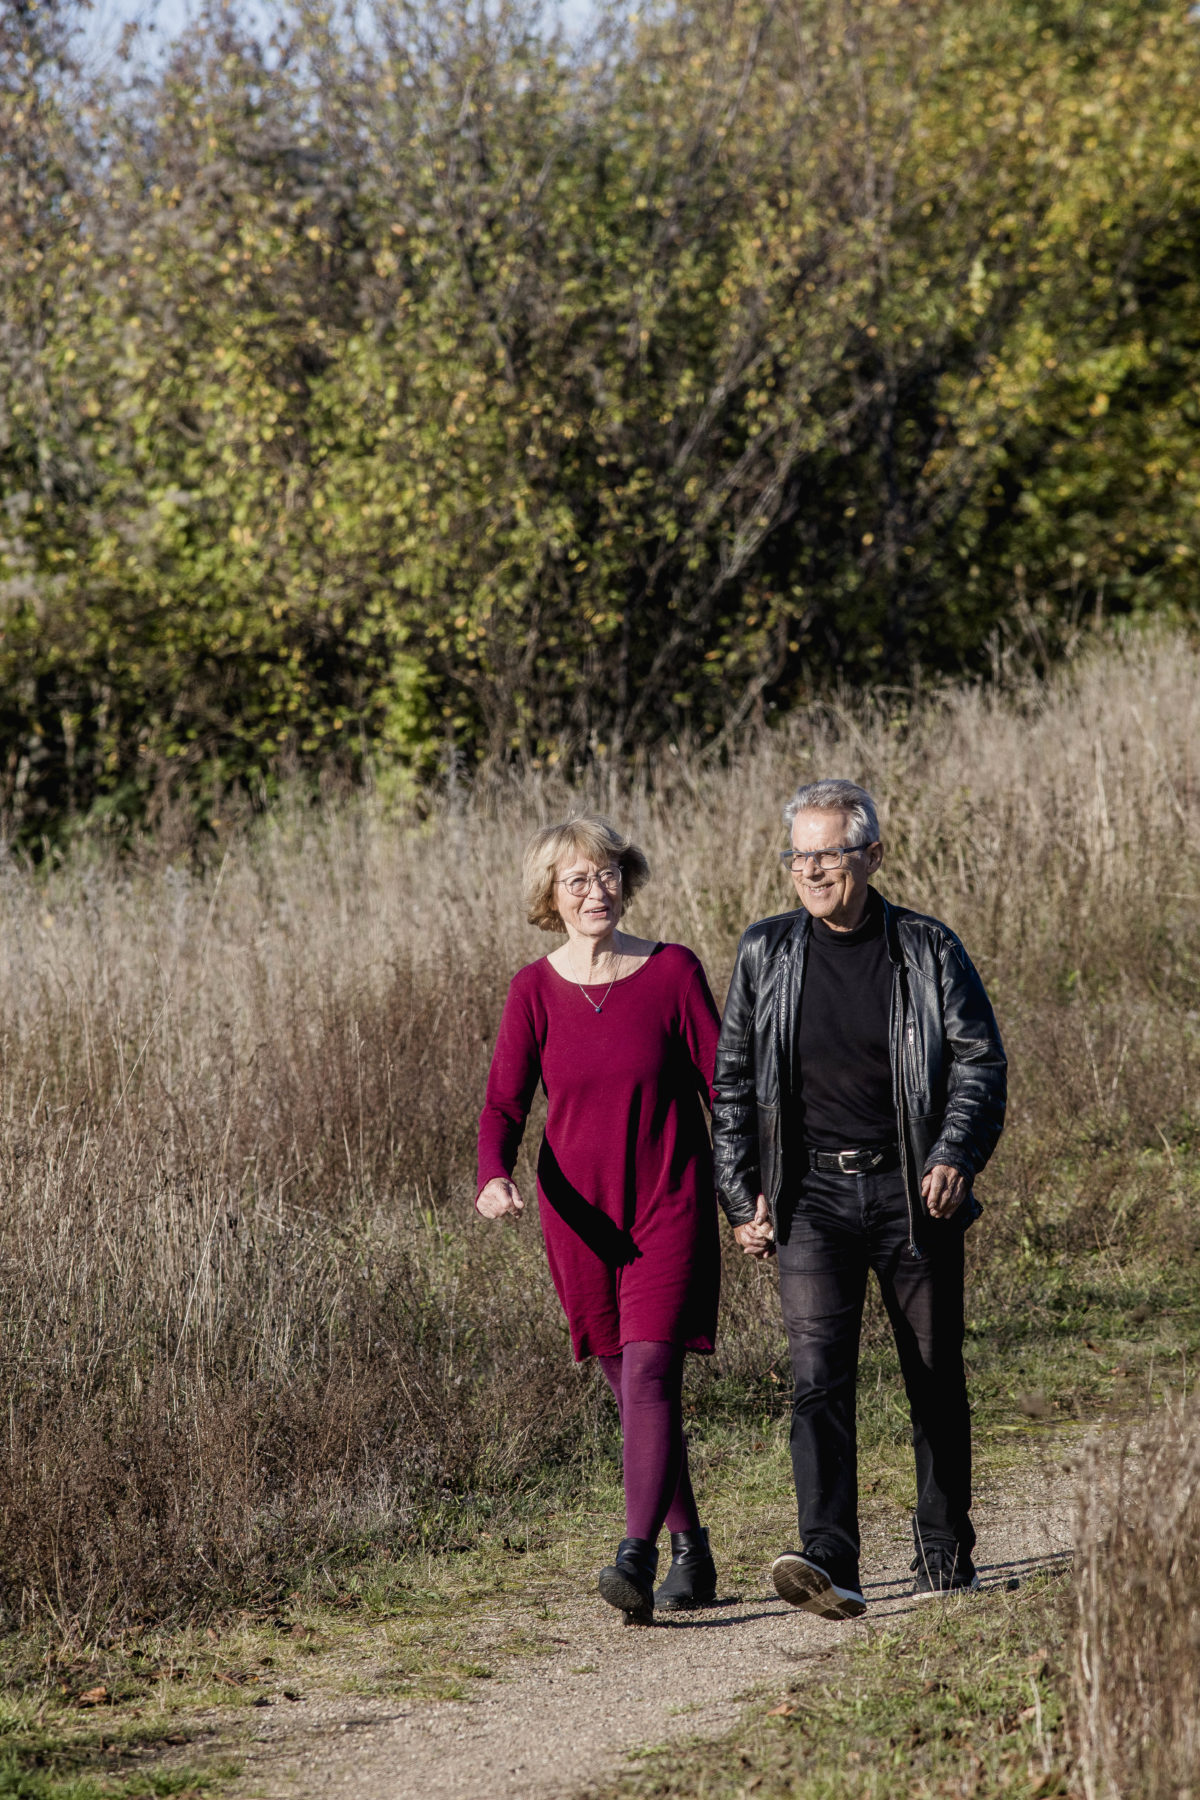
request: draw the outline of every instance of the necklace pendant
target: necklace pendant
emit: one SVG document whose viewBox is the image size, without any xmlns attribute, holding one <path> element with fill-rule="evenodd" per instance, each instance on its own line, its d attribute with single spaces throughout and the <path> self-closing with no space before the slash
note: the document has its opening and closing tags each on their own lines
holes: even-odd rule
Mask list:
<svg viewBox="0 0 1200 1800">
<path fill-rule="evenodd" d="M 611 993 L 616 981 L 616 971 L 610 981 L 599 1003 L 592 1001 L 584 985 L 575 975 L 568 962 L 568 968 L 571 976 L 585 1001 L 597 1016 L 601 1014 L 603 1005 Z"/>
</svg>

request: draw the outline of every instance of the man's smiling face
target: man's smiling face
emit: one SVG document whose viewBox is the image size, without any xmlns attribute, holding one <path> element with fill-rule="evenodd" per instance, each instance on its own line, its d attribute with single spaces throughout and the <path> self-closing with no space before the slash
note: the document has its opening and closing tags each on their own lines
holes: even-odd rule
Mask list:
<svg viewBox="0 0 1200 1800">
<path fill-rule="evenodd" d="M 882 845 L 876 843 L 860 847 L 844 857 L 839 868 L 823 869 L 812 855 L 791 873 L 800 902 L 810 914 L 838 930 L 851 930 L 861 922 L 866 906 L 869 879 L 882 862 Z M 792 825 L 792 845 L 795 852 L 817 852 L 843 849 L 855 842 L 856 830 L 846 812 L 825 810 L 798 811 Z"/>
</svg>

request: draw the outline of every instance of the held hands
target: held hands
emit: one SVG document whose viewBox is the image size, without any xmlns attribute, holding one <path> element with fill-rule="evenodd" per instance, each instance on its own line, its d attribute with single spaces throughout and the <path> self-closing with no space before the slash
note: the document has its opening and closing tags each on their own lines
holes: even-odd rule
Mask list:
<svg viewBox="0 0 1200 1800">
<path fill-rule="evenodd" d="M 750 1222 L 734 1227 L 734 1237 L 747 1255 L 757 1259 L 763 1259 L 775 1254 L 774 1235 L 765 1198 L 761 1193 L 757 1198 L 755 1217 Z"/>
<path fill-rule="evenodd" d="M 966 1197 L 967 1186 L 966 1179 L 960 1171 L 948 1165 L 937 1164 L 922 1178 L 921 1193 L 933 1218 L 947 1218 L 955 1213 Z"/>
<path fill-rule="evenodd" d="M 503 1178 L 492 1178 L 482 1190 L 476 1200 L 476 1210 L 484 1217 L 493 1220 L 508 1216 L 518 1220 L 524 1209 L 524 1203 L 515 1184 L 510 1180 Z"/>
</svg>

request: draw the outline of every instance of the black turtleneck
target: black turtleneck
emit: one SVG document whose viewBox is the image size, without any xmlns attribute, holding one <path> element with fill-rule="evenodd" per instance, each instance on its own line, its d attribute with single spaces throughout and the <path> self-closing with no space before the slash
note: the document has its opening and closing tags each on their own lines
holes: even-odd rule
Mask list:
<svg viewBox="0 0 1200 1800">
<path fill-rule="evenodd" d="M 864 918 L 852 932 L 839 932 L 813 918 L 801 998 L 798 1052 L 804 1142 L 823 1149 L 870 1147 L 895 1142 L 897 1134 L 889 1050 L 892 968 L 886 941 L 882 900 L 871 888 Z"/>
</svg>

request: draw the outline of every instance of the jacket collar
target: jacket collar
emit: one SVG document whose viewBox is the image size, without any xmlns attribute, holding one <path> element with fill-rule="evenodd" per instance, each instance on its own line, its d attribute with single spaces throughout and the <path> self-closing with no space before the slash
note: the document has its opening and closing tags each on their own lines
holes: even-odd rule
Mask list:
<svg viewBox="0 0 1200 1800">
<path fill-rule="evenodd" d="M 899 941 L 899 910 L 884 897 L 880 896 L 884 914 L 884 927 L 890 960 L 896 965 L 900 965 L 904 960 Z M 798 905 L 791 933 L 791 942 L 800 948 L 806 946 L 812 930 L 812 917 L 803 905 Z"/>
<path fill-rule="evenodd" d="M 884 910 L 884 920 L 885 932 L 890 958 L 894 965 L 898 966 L 904 961 L 899 941 L 899 910 L 884 898 L 882 902 Z"/>
</svg>

